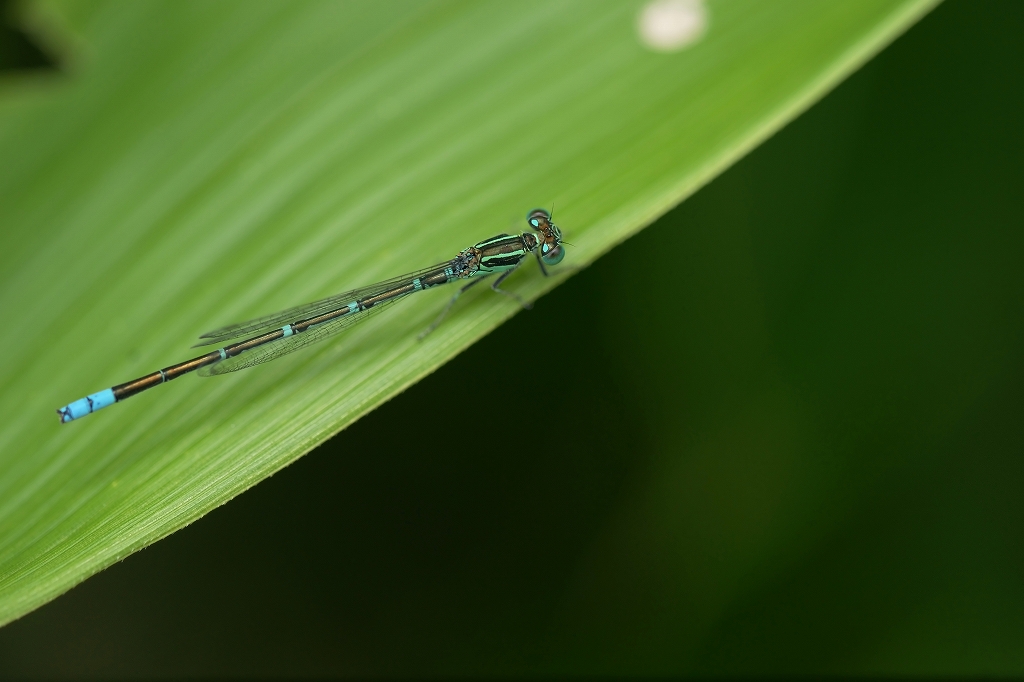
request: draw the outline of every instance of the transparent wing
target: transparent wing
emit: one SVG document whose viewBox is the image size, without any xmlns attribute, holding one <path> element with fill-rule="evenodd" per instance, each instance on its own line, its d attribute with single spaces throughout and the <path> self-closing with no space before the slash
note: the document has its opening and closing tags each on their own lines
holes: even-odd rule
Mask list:
<svg viewBox="0 0 1024 682">
<path fill-rule="evenodd" d="M 311 328 L 304 332 L 264 344 L 240 354 L 201 368 L 197 374 L 206 377 L 220 375 L 244 369 L 268 362 L 335 335 L 369 318 L 390 305 L 409 296 L 413 291 L 395 298 L 382 302 L 367 310 L 344 316 Z"/>
<path fill-rule="evenodd" d="M 410 281 L 443 271 L 452 264 L 452 260 L 437 265 L 361 288 L 348 291 L 323 299 L 243 322 L 233 324 L 204 333 L 193 347 L 218 344 L 244 336 L 253 336 L 279 328 L 287 324 L 309 319 L 342 307 L 353 301 L 371 297 Z M 364 315 L 358 315 L 347 319 L 361 319 Z"/>
</svg>

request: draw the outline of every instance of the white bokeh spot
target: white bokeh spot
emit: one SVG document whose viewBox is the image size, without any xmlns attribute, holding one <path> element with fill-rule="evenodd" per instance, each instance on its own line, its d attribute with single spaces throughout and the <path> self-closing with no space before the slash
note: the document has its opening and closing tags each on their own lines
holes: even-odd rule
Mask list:
<svg viewBox="0 0 1024 682">
<path fill-rule="evenodd" d="M 708 22 L 708 13 L 703 0 L 652 0 L 645 5 L 638 19 L 638 30 L 640 38 L 644 45 L 653 50 L 664 52 L 671 52 L 683 49 L 698 41 L 706 31 Z"/>
</svg>

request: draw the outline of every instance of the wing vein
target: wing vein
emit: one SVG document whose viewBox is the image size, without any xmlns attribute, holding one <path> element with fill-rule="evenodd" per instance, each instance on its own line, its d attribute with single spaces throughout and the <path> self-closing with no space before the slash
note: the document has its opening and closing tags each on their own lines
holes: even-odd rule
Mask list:
<svg viewBox="0 0 1024 682">
<path fill-rule="evenodd" d="M 218 344 L 236 339 L 240 337 L 258 335 L 286 325 L 314 318 L 343 307 L 350 303 L 372 298 L 405 283 L 440 272 L 451 265 L 451 260 L 437 265 L 357 289 L 347 291 L 322 299 L 242 322 L 232 324 L 203 333 L 194 347 Z"/>
</svg>

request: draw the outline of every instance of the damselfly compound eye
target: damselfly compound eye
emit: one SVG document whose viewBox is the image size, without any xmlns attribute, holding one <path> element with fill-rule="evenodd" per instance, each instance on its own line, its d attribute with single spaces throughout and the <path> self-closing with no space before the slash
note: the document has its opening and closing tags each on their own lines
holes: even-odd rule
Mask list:
<svg viewBox="0 0 1024 682">
<path fill-rule="evenodd" d="M 527 218 L 528 222 L 533 229 L 540 230 L 545 230 L 550 224 L 550 215 L 545 209 L 534 209 L 528 214 Z"/>
<path fill-rule="evenodd" d="M 564 259 L 565 251 L 560 245 L 552 247 L 545 243 L 542 248 L 541 260 L 547 265 L 555 265 L 559 263 Z"/>
</svg>

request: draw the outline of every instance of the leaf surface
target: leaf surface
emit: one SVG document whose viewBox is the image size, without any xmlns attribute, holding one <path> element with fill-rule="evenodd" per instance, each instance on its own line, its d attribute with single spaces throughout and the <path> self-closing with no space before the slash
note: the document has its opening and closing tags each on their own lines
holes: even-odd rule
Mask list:
<svg viewBox="0 0 1024 682">
<path fill-rule="evenodd" d="M 201 332 L 433 264 L 490 235 L 524 229 L 527 209 L 554 206 L 556 220 L 572 244 L 565 265 L 585 265 L 657 218 L 813 102 L 933 6 L 929 0 L 711 2 L 704 37 L 685 49 L 667 54 L 644 47 L 636 29 L 642 3 L 615 2 L 459 3 L 90 2 L 34 6 L 34 22 L 68 38 L 70 73 L 44 82 L 0 88 L 0 308 L 8 319 L 0 334 L 0 624 L 51 599 L 97 571 L 182 527 L 278 470 L 452 357 L 519 310 L 513 300 L 474 290 L 432 336 L 415 340 L 451 295 L 444 288 L 420 294 L 337 340 L 248 371 L 211 379 L 183 378 L 71 424 L 58 426 L 54 410 L 72 400 L 192 356 L 189 348 Z M 483 369 L 436 399 L 457 404 L 495 391 Z M 507 283 L 525 298 L 536 298 L 557 284 L 530 265 Z M 548 349 L 509 349 L 508 362 L 528 372 Z"/>
</svg>

